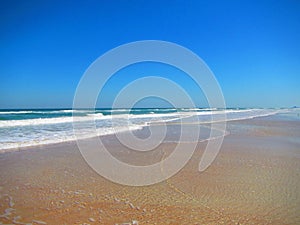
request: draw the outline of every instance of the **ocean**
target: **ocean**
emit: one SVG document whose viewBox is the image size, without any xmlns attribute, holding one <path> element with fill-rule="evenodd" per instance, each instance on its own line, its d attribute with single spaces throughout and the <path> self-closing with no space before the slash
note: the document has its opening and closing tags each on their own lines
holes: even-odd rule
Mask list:
<svg viewBox="0 0 300 225">
<path fill-rule="evenodd" d="M 226 121 L 245 119 L 271 115 L 281 113 L 286 113 L 290 110 L 284 109 L 221 109 L 199 108 L 188 109 L 186 108 L 177 109 L 173 108 L 145 108 L 123 109 L 116 109 L 100 108 L 102 109 L 88 110 L 56 109 L 0 110 L 0 151 L 15 150 L 25 147 L 72 141 L 76 139 L 73 130 L 73 119 L 82 124 L 77 132 L 83 138 L 89 138 L 95 136 L 102 136 L 122 132 L 126 130 L 137 130 L 147 126 L 151 123 L 176 121 L 180 121 L 182 118 L 197 117 L 199 123 L 203 123 L 216 122 L 224 119 L 224 114 L 226 117 Z M 89 124 L 94 121 L 97 133 L 91 132 Z"/>
</svg>

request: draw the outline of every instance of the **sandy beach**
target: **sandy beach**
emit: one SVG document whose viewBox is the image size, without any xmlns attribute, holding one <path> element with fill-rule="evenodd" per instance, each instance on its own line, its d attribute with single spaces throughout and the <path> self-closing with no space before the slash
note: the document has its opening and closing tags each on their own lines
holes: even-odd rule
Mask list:
<svg viewBox="0 0 300 225">
<path fill-rule="evenodd" d="M 19 151 L 0 153 L 0 224 L 300 224 L 300 120 L 285 120 L 278 116 L 268 116 L 259 118 L 229 122 L 227 130 L 231 133 L 225 137 L 221 151 L 211 166 L 205 171 L 201 173 L 197 170 L 199 161 L 207 142 L 200 142 L 191 160 L 181 171 L 171 178 L 158 184 L 142 187 L 130 187 L 113 183 L 102 177 L 90 168 L 81 155 L 76 143 L 72 142 L 27 148 Z M 104 136 L 107 146 L 112 149 L 114 154 L 123 160 L 129 162 L 138 157 L 141 163 L 146 163 L 154 162 L 168 155 L 176 143 L 164 143 L 160 145 L 152 156 L 146 155 L 137 156 L 130 154 L 126 148 L 116 141 L 115 136 Z"/>
<path fill-rule="evenodd" d="M 243 225 L 300 225 L 300 9 L 300 1 L 206 1 L 202 0 L 176 1 L 167 0 L 139 1 L 86 1 L 14 0 L 0 2 L 0 216 L 0 225 Z"/>
</svg>

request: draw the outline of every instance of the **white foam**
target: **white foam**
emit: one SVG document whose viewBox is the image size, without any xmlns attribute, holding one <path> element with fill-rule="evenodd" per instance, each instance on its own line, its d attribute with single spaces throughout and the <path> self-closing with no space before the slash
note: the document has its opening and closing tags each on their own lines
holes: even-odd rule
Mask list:
<svg viewBox="0 0 300 225">
<path fill-rule="evenodd" d="M 103 119 L 104 118 L 103 114 L 99 113 L 95 114 L 90 114 L 86 116 L 76 117 L 69 116 L 67 117 L 46 118 L 27 119 L 19 120 L 6 120 L 0 121 L 0 128 L 5 127 L 9 127 L 28 126 L 45 125 L 54 124 L 67 123 L 71 123 L 74 121 L 90 121 L 94 120 Z"/>
<path fill-rule="evenodd" d="M 32 113 L 35 111 L 4 111 L 0 112 L 0 114 L 25 114 Z"/>
<path fill-rule="evenodd" d="M 4 115 L 15 114 L 32 114 L 30 113 L 39 114 L 50 114 L 65 113 L 83 112 L 82 113 L 88 112 L 92 112 L 94 111 L 86 110 L 77 110 L 69 109 L 67 110 L 32 110 L 16 111 L 1 111 L 0 114 L 6 114 Z"/>
<path fill-rule="evenodd" d="M 128 114 L 127 117 L 132 118 L 136 118 L 134 119 L 141 118 L 155 118 L 170 117 L 175 117 L 175 116 L 179 117 L 180 115 L 180 113 L 161 113 L 157 114 L 153 113 L 148 113 L 150 114 Z"/>
<path fill-rule="evenodd" d="M 77 132 L 77 138 L 74 134 L 72 129 L 67 132 L 57 132 L 57 134 L 51 134 L 44 132 L 37 134 L 34 136 L 23 138 L 23 140 L 11 140 L 3 143 L 1 140 L 0 145 L 0 152 L 4 152 L 13 150 L 17 150 L 21 148 L 27 147 L 44 145 L 60 143 L 67 142 L 75 141 L 79 139 L 86 139 L 95 137 L 100 136 L 104 136 L 116 133 L 129 131 L 138 130 L 143 128 L 143 126 L 133 125 L 129 127 L 113 127 L 99 128 L 94 130 L 88 129 L 83 129 Z"/>
<path fill-rule="evenodd" d="M 31 119 L 18 120 L 0 121 L 0 150 L 21 148 L 31 146 L 57 143 L 77 140 L 76 139 L 73 132 L 73 121 L 78 122 L 80 129 L 76 131 L 82 140 L 83 139 L 89 138 L 97 136 L 102 136 L 130 130 L 136 130 L 141 129 L 153 122 L 168 122 L 188 117 L 197 116 L 200 123 L 220 122 L 225 118 L 219 115 L 225 113 L 228 121 L 247 119 L 264 116 L 273 115 L 284 110 L 271 110 L 253 109 L 241 110 L 237 109 L 227 110 L 208 110 L 198 109 L 202 111 L 195 110 L 165 113 L 151 113 L 148 110 L 148 114 L 127 114 L 105 115 L 99 112 L 93 113 L 90 109 L 89 113 L 84 116 L 73 116 L 51 118 Z M 214 118 L 214 122 L 210 120 Z M 150 111 L 155 111 L 154 109 Z"/>
</svg>

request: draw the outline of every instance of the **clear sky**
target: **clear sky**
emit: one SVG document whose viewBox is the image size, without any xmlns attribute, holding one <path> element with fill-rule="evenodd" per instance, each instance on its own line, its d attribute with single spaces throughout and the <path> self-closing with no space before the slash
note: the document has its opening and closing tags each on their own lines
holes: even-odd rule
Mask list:
<svg viewBox="0 0 300 225">
<path fill-rule="evenodd" d="M 102 54 L 119 45 L 138 40 L 163 40 L 173 42 L 188 48 L 200 56 L 208 65 L 214 73 L 220 84 L 228 107 L 283 107 L 300 106 L 300 1 L 281 0 L 277 1 L 166 1 L 108 1 L 5 1 L 1 0 L 0 8 L 0 108 L 42 108 L 71 107 L 76 86 L 87 67 Z M 117 76 L 108 83 L 98 106 L 109 106 L 110 100 L 126 82 L 143 75 L 126 73 L 127 75 Z M 173 77 L 175 81 L 181 83 L 199 106 L 206 106 L 197 89 L 189 80 L 169 68 L 166 77 Z M 156 70 L 163 72 L 156 64 L 151 69 L 148 65 L 143 68 L 149 68 L 150 73 Z M 164 105 L 158 101 L 152 101 L 160 106 Z"/>
</svg>

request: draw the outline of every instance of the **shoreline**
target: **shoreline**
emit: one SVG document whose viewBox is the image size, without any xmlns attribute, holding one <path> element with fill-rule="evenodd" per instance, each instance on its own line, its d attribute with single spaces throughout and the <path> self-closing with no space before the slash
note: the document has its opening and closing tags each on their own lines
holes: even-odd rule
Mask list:
<svg viewBox="0 0 300 225">
<path fill-rule="evenodd" d="M 45 147 L 53 145 L 66 144 L 76 143 L 78 139 L 75 136 L 74 139 L 70 139 L 70 140 L 46 143 L 39 143 L 35 145 L 32 145 L 17 147 L 8 148 L 4 149 L 0 149 L 0 154 L 6 153 L 9 152 L 18 152 L 34 148 L 38 148 Z M 271 116 L 278 115 L 278 113 L 271 113 L 273 114 L 254 116 L 256 117 L 243 118 L 231 119 L 226 121 L 222 121 L 212 122 L 215 123 L 221 123 L 225 122 L 228 123 L 236 121 L 250 120 L 258 118 L 270 117 Z M 87 140 L 87 141 L 91 139 L 104 137 L 109 136 L 113 136 L 116 134 L 114 133 L 109 133 L 107 134 L 100 135 L 89 137 L 84 137 L 79 140 Z M 200 122 L 199 124 L 200 126 L 210 125 L 213 123 L 211 122 Z M 135 130 L 141 130 L 145 128 L 146 127 L 150 126 L 150 124 L 146 124 L 144 125 L 138 125 L 138 126 L 142 127 Z M 178 123 L 170 121 L 166 123 L 171 124 L 183 124 L 179 122 Z M 155 125 L 159 125 L 159 123 L 155 122 L 154 123 Z M 121 131 L 117 133 L 126 132 L 128 131 Z M 225 134 L 226 137 L 229 134 Z M 207 141 L 209 140 L 204 140 Z"/>
</svg>

